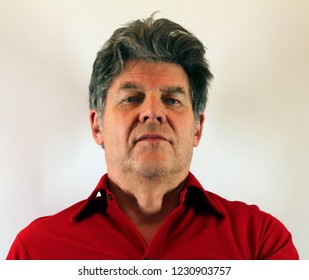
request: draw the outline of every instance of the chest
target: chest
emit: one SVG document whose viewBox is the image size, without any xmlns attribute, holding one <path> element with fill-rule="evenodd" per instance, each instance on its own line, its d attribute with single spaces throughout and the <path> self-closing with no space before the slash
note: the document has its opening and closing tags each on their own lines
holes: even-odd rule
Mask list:
<svg viewBox="0 0 309 280">
<path fill-rule="evenodd" d="M 86 254 L 93 255 L 93 259 L 248 259 L 252 258 L 252 253 L 249 247 L 248 237 L 240 233 L 233 233 L 230 228 L 224 224 L 224 221 L 210 216 L 200 215 L 186 211 L 171 214 L 161 225 L 145 226 L 135 226 L 130 220 L 123 216 L 113 215 L 109 217 L 98 217 L 95 228 L 92 221 L 88 220 L 87 232 L 84 236 L 89 236 L 86 241 L 88 251 Z"/>
</svg>

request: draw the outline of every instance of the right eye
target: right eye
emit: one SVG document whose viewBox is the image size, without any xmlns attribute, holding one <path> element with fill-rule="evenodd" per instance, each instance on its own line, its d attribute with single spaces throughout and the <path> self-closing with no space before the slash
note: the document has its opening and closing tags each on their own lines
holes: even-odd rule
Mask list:
<svg viewBox="0 0 309 280">
<path fill-rule="evenodd" d="M 142 98 L 138 96 L 131 96 L 126 98 L 122 101 L 125 103 L 129 104 L 136 103 L 140 103 L 142 100 Z"/>
</svg>

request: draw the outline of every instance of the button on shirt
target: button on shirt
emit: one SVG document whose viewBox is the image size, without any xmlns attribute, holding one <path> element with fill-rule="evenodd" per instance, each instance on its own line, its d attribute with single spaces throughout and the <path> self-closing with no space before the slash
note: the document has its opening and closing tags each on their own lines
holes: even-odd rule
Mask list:
<svg viewBox="0 0 309 280">
<path fill-rule="evenodd" d="M 8 254 L 7 259 L 34 259 L 38 260 L 87 259 L 181 259 L 223 259 L 227 260 L 244 259 L 299 259 L 298 254 L 293 244 L 291 235 L 281 222 L 269 214 L 262 211 L 256 206 L 252 206 L 236 201 L 229 201 L 204 189 L 193 175 L 189 173 L 180 196 L 180 203 L 165 220 L 156 233 L 151 242 L 147 245 L 135 226 L 123 212 L 118 208 L 116 199 L 109 190 L 107 184 L 108 179 L 107 174 L 102 177 L 96 188 L 87 200 L 78 203 L 54 215 L 37 219 L 18 234 Z"/>
</svg>

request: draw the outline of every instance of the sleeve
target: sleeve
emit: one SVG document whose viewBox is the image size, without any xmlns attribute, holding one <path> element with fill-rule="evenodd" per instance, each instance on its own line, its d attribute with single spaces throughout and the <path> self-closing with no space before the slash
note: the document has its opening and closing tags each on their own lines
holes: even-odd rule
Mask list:
<svg viewBox="0 0 309 280">
<path fill-rule="evenodd" d="M 293 243 L 291 234 L 281 222 L 277 219 L 269 214 L 267 214 L 264 222 L 262 234 L 261 239 L 260 250 L 258 259 L 269 260 L 298 260 L 299 256 L 297 251 Z"/>
<path fill-rule="evenodd" d="M 29 260 L 30 258 L 26 249 L 19 235 L 18 234 L 12 245 L 11 246 L 11 247 L 6 258 L 8 260 Z"/>
</svg>

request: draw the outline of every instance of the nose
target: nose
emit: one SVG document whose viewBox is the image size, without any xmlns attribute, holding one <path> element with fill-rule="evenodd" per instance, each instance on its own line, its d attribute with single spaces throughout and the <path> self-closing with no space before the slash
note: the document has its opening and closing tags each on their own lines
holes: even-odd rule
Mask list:
<svg viewBox="0 0 309 280">
<path fill-rule="evenodd" d="M 143 123 L 150 122 L 157 122 L 161 124 L 165 122 L 166 122 L 166 112 L 164 106 L 160 97 L 155 94 L 151 94 L 145 98 L 143 104 L 142 104 L 140 113 L 139 118 L 140 122 L 145 122 Z"/>
</svg>

